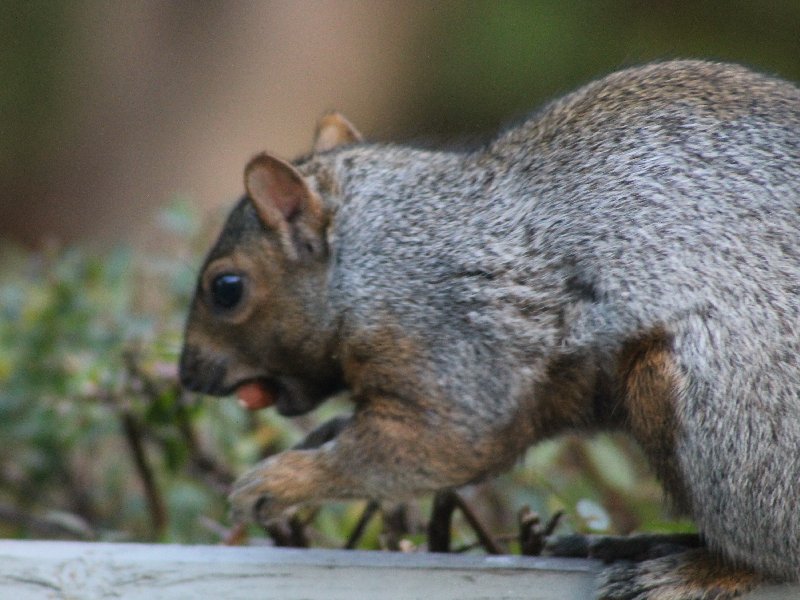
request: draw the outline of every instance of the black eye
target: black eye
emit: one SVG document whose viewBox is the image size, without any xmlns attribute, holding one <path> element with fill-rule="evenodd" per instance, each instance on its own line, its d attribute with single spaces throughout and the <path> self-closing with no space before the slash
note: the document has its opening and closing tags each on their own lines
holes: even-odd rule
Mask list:
<svg viewBox="0 0 800 600">
<path fill-rule="evenodd" d="M 240 275 L 231 273 L 225 273 L 216 277 L 211 283 L 210 290 L 212 300 L 215 307 L 223 309 L 231 309 L 239 303 L 243 295 L 244 285 L 243 279 Z"/>
</svg>

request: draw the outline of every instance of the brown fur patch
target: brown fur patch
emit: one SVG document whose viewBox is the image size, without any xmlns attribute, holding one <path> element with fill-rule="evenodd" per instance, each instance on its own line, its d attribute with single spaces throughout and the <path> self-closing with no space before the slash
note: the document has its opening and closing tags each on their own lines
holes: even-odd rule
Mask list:
<svg viewBox="0 0 800 600">
<path fill-rule="evenodd" d="M 423 366 L 428 363 L 425 354 L 425 349 L 402 333 L 399 327 L 384 325 L 366 329 L 353 339 L 349 340 L 343 351 L 343 371 L 346 382 L 356 400 L 372 396 L 391 395 L 410 401 L 419 396 L 424 388 L 431 384 Z M 385 323 L 391 323 L 391 317 L 387 316 L 379 320 Z"/>
<path fill-rule="evenodd" d="M 677 571 L 679 577 L 686 581 L 688 590 L 695 588 L 714 590 L 724 597 L 725 594 L 738 595 L 753 588 L 757 584 L 764 581 L 764 577 L 748 569 L 731 566 L 725 563 L 719 558 L 705 551 L 695 550 L 686 554 L 691 556 L 691 560 L 686 560 Z"/>
<path fill-rule="evenodd" d="M 725 600 L 736 597 L 766 581 L 764 577 L 750 570 L 729 565 L 704 549 L 694 549 L 636 563 L 625 562 L 613 564 L 601 572 L 597 593 L 599 599 L 646 598 L 656 600 L 678 600 L 690 598 L 700 600 Z"/>
<path fill-rule="evenodd" d="M 364 333 L 349 343 L 343 358 L 345 378 L 355 400 L 360 406 L 356 413 L 352 436 L 357 439 L 361 449 L 353 448 L 353 453 L 370 457 L 367 462 L 386 460 L 396 466 L 383 472 L 386 479 L 393 476 L 407 481 L 410 490 L 422 491 L 463 484 L 504 469 L 516 460 L 529 439 L 523 430 L 526 422 L 523 418 L 512 421 L 508 429 L 501 431 L 485 422 L 479 411 L 460 399 L 451 397 L 449 390 L 443 390 L 432 375 L 428 350 L 406 336 L 399 328 L 384 325 Z M 374 470 L 374 466 L 366 463 L 353 469 Z M 390 452 L 386 459 L 378 459 L 378 454 Z M 402 463 L 405 474 L 395 472 Z M 389 316 L 383 322 L 391 322 Z"/>
<path fill-rule="evenodd" d="M 632 339 L 624 345 L 618 359 L 616 380 L 619 386 L 619 398 L 627 419 L 626 428 L 641 445 L 668 493 L 681 505 L 685 504 L 684 486 L 676 465 L 675 454 L 676 435 L 678 426 L 676 417 L 677 395 L 681 386 L 681 377 L 671 350 L 671 336 L 664 330 L 659 328 Z"/>
</svg>

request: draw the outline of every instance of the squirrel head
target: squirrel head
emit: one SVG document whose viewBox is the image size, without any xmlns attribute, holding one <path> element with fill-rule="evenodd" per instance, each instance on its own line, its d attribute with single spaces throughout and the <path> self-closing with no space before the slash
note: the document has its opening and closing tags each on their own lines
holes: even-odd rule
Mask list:
<svg viewBox="0 0 800 600">
<path fill-rule="evenodd" d="M 329 250 L 326 237 L 330 214 L 321 197 L 310 182 L 293 164 L 263 152 L 250 161 L 243 172 L 246 194 L 229 215 L 221 233 L 203 265 L 188 318 L 180 367 L 181 382 L 188 389 L 212 395 L 227 395 L 235 392 L 246 407 L 255 409 L 274 404 L 283 415 L 303 414 L 344 387 L 335 356 L 336 333 L 327 304 L 326 280 L 329 263 Z M 330 113 L 319 122 L 314 152 L 324 152 L 361 138 L 344 118 Z"/>
</svg>

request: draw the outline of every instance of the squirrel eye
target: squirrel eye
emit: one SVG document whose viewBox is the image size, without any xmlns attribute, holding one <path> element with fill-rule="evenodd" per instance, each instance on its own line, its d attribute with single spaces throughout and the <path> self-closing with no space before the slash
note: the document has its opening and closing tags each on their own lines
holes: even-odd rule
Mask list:
<svg viewBox="0 0 800 600">
<path fill-rule="evenodd" d="M 212 282 L 210 288 L 211 298 L 215 307 L 226 310 L 234 308 L 240 301 L 243 295 L 244 288 L 244 284 L 242 276 L 232 273 L 225 273 L 216 277 Z"/>
</svg>

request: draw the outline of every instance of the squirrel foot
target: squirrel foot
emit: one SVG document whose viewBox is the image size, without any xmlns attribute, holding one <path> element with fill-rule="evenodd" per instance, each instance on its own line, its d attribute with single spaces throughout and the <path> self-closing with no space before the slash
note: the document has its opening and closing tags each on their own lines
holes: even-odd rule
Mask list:
<svg viewBox="0 0 800 600">
<path fill-rule="evenodd" d="M 724 600 L 737 597 L 765 581 L 764 577 L 750 570 L 726 566 L 717 558 L 704 549 L 694 549 L 640 562 L 621 562 L 612 564 L 601 571 L 596 596 L 597 600 Z"/>
</svg>

